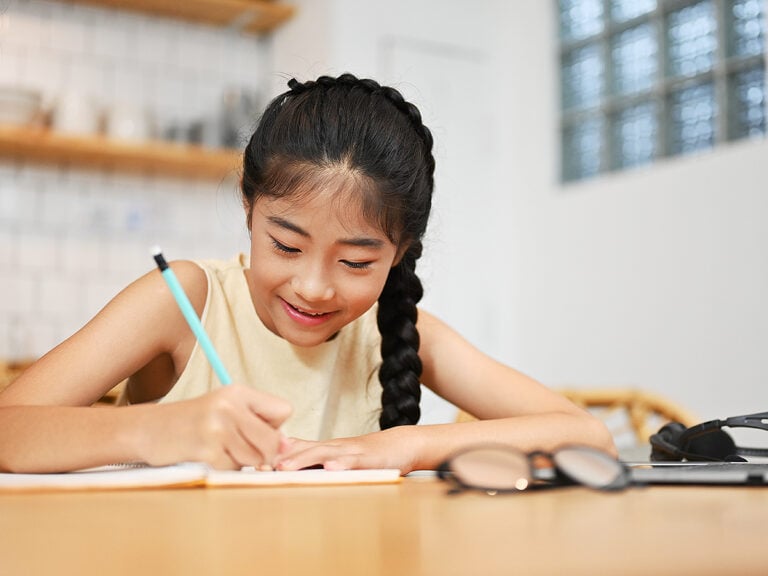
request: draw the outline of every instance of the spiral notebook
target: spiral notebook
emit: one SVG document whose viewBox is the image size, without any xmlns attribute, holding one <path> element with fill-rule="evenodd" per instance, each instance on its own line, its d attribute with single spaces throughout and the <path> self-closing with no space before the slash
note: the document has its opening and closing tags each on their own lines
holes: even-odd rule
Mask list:
<svg viewBox="0 0 768 576">
<path fill-rule="evenodd" d="M 341 485 L 395 483 L 400 481 L 400 471 L 396 469 L 378 469 L 331 471 L 320 469 L 311 469 L 295 471 L 263 471 L 247 468 L 237 471 L 219 471 L 198 463 L 186 463 L 169 466 L 153 467 L 141 464 L 119 464 L 66 473 L 44 474 L 24 474 L 0 473 L 0 493 L 7 491 L 36 491 L 163 488 L 204 487 L 251 487 L 317 485 Z"/>
</svg>

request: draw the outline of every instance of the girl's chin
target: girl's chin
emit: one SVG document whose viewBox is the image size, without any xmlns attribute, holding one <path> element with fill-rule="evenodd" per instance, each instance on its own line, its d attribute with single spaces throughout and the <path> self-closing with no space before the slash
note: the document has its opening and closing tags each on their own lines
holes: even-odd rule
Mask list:
<svg viewBox="0 0 768 576">
<path fill-rule="evenodd" d="M 284 339 L 292 345 L 300 347 L 313 347 L 324 343 L 334 339 L 339 332 L 334 332 L 329 335 L 325 333 L 321 334 L 317 333 L 313 334 L 309 334 L 305 333 L 301 334 L 297 334 L 296 331 L 289 332 L 278 334 Z"/>
<path fill-rule="evenodd" d="M 283 318 L 281 322 L 276 323 L 276 334 L 293 345 L 305 347 L 312 346 L 322 343 L 328 340 L 336 331 L 329 326 L 309 328 L 296 323 L 288 319 Z"/>
</svg>

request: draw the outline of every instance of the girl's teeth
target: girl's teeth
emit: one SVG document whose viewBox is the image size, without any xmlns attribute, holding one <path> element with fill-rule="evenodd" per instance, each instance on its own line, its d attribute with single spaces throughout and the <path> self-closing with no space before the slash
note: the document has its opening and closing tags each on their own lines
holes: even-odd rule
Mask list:
<svg viewBox="0 0 768 576">
<path fill-rule="evenodd" d="M 310 316 L 319 316 L 325 314 L 321 312 L 317 313 L 309 312 L 297 307 L 294 307 L 295 309 L 303 314 Z"/>
</svg>

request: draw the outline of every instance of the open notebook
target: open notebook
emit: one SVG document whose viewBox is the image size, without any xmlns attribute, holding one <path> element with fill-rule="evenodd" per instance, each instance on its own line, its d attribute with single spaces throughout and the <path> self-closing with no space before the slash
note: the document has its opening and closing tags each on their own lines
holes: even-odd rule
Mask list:
<svg viewBox="0 0 768 576">
<path fill-rule="evenodd" d="M 249 467 L 238 471 L 224 471 L 214 470 L 203 464 L 195 463 L 186 463 L 171 466 L 155 467 L 138 464 L 120 464 L 66 473 L 46 474 L 22 474 L 0 473 L 0 492 L 9 491 L 70 490 L 160 488 L 195 487 L 224 487 L 369 484 L 391 483 L 400 482 L 400 471 L 396 469 L 379 469 L 332 471 L 313 469 L 294 471 L 259 471 Z"/>
</svg>

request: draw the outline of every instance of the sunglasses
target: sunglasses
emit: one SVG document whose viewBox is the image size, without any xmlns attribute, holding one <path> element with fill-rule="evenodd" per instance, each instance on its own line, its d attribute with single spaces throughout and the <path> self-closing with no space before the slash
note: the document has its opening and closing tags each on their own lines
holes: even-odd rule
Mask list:
<svg viewBox="0 0 768 576">
<path fill-rule="evenodd" d="M 490 445 L 473 447 L 454 454 L 440 465 L 437 470 L 438 478 L 452 483 L 453 487 L 449 492 L 453 494 L 471 490 L 482 491 L 490 494 L 519 492 L 537 487 L 576 484 L 599 490 L 622 490 L 630 484 L 630 475 L 626 466 L 611 455 L 591 447 L 578 445 L 565 446 L 553 452 L 536 451 L 525 453 L 510 447 Z"/>
</svg>

